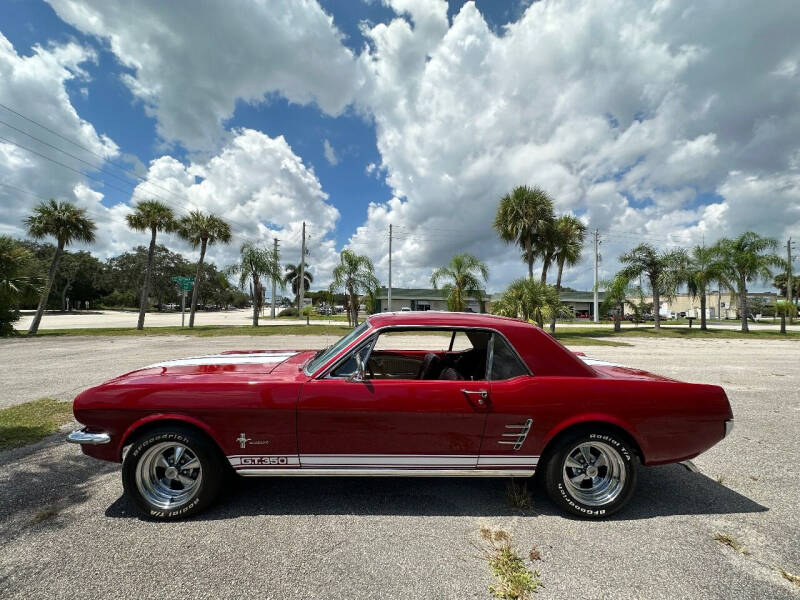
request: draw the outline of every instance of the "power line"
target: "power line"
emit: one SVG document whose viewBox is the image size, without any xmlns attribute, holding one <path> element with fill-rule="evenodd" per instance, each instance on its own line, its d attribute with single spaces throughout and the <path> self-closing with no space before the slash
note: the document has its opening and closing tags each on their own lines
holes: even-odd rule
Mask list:
<svg viewBox="0 0 800 600">
<path fill-rule="evenodd" d="M 118 180 L 128 185 L 132 185 L 130 181 L 121 177 L 118 175 L 90 162 L 80 158 L 39 138 L 16 127 L 0 119 L 0 123 L 27 136 L 40 143 L 66 155 L 92 168 Z M 151 192 L 147 192 L 163 202 L 167 203 L 167 200 Z M 143 178 L 135 176 L 142 180 L 143 184 L 158 187 Z"/>
<path fill-rule="evenodd" d="M 145 185 L 160 189 L 170 195 L 174 202 L 173 204 L 167 199 L 151 191 L 146 192 L 158 199 L 183 216 L 189 216 L 189 211 L 181 204 L 184 200 L 176 198 L 170 190 L 116 164 L 108 158 L 97 153 L 77 142 L 5 105 L 0 102 L 0 106 L 15 115 L 47 131 L 61 139 L 87 152 L 122 171 L 131 177 L 139 180 Z M 0 120 L 2 124 L 88 166 L 135 188 L 137 185 L 103 168 L 66 151 L 4 121 Z M 79 174 L 90 178 L 120 193 L 132 195 L 133 191 L 122 190 L 101 179 L 90 175 L 44 155 L 13 141 L 0 137 L 0 139 L 25 150 Z M 245 229 L 250 225 L 232 219 L 226 215 L 228 221 Z M 261 240 L 239 231 L 239 236 L 245 239 Z"/>
<path fill-rule="evenodd" d="M 1 103 L 0 106 L 15 115 L 39 127 L 65 141 L 116 167 L 130 176 L 138 179 L 162 190 L 168 193 L 172 193 L 169 190 L 150 181 L 131 170 L 117 164 L 109 158 L 99 154 L 79 143 L 42 124 L 35 120 L 22 114 L 15 110 Z M 27 133 L 23 132 L 26 135 L 33 136 Z"/>
</svg>

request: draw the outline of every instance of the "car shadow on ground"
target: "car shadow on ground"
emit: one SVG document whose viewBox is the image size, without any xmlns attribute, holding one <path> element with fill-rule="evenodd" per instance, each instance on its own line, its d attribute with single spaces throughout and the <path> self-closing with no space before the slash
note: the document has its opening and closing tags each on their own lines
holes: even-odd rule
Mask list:
<svg viewBox="0 0 800 600">
<path fill-rule="evenodd" d="M 63 433 L 59 433 L 34 444 L 0 452 L 0 538 L 8 542 L 29 526 L 48 527 L 64 527 L 70 520 L 63 515 L 69 507 L 82 504 L 88 500 L 98 478 L 119 468 L 116 464 L 98 461 L 83 456 L 75 446 L 64 442 Z"/>
<path fill-rule="evenodd" d="M 523 511 L 512 507 L 506 499 L 507 478 L 418 478 L 334 477 L 234 478 L 217 504 L 197 516 L 196 520 L 214 520 L 260 515 L 338 515 L 445 516 L 527 516 L 563 514 L 550 500 L 536 480 L 528 480 L 528 489 L 532 492 L 533 508 Z M 672 515 L 721 514 L 763 512 L 767 508 L 699 473 L 692 473 L 677 464 L 641 469 L 637 491 L 630 503 L 619 515 L 612 517 L 617 520 L 633 520 Z M 136 516 L 126 498 L 121 497 L 106 510 L 106 516 L 123 518 Z"/>
</svg>

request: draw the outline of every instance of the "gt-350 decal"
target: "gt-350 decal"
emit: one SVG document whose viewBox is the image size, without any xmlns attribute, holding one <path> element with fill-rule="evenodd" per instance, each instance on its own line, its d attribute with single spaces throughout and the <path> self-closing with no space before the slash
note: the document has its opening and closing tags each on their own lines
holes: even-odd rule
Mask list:
<svg viewBox="0 0 800 600">
<path fill-rule="evenodd" d="M 234 469 L 240 468 L 263 467 L 272 467 L 299 466 L 299 460 L 297 456 L 274 455 L 234 455 L 227 458 Z"/>
</svg>

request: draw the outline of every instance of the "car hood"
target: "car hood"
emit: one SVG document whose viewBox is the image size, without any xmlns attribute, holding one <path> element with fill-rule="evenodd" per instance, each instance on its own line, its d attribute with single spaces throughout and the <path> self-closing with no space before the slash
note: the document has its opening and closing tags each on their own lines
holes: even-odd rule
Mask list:
<svg viewBox="0 0 800 600">
<path fill-rule="evenodd" d="M 599 376 L 618 379 L 631 379 L 661 381 L 676 381 L 676 380 L 655 374 L 642 370 L 629 367 L 612 362 L 597 359 L 589 357 L 582 353 L 576 352 L 575 354 L 586 364 L 594 370 Z"/>
<path fill-rule="evenodd" d="M 308 351 L 288 350 L 237 350 L 213 354 L 196 356 L 164 361 L 152 364 L 127 374 L 126 376 L 175 375 L 199 375 L 232 373 L 233 374 L 269 374 L 284 363 L 290 363 L 301 362 L 313 354 Z"/>
</svg>

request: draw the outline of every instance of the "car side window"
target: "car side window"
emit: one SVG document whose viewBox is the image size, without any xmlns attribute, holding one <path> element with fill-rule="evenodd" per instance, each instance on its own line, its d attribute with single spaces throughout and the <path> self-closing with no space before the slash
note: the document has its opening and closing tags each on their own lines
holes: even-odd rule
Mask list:
<svg viewBox="0 0 800 600">
<path fill-rule="evenodd" d="M 505 380 L 520 376 L 529 374 L 528 370 L 506 340 L 501 335 L 494 335 L 493 340 L 493 352 L 491 370 L 491 380 Z"/>
</svg>

